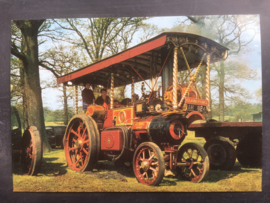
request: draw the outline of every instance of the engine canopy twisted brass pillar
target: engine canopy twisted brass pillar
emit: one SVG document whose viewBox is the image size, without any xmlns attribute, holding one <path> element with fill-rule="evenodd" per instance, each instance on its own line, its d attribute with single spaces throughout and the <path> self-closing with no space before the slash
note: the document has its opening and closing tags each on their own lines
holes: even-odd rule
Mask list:
<svg viewBox="0 0 270 203">
<path fill-rule="evenodd" d="M 178 106 L 177 108 L 177 86 L 178 82 L 177 81 L 178 65 L 178 58 L 177 56 L 178 46 L 175 46 L 174 49 L 174 54 L 173 69 L 173 109 L 176 110 L 177 110 Z"/>
<path fill-rule="evenodd" d="M 110 101 L 110 109 L 113 109 L 113 105 L 114 95 L 114 75 L 115 74 L 111 73 L 111 91 L 110 96 L 111 100 Z"/>
<path fill-rule="evenodd" d="M 207 67 L 206 74 L 206 99 L 208 102 L 208 104 L 207 109 L 209 113 L 211 111 L 210 104 L 210 55 L 207 55 L 207 65 L 206 69 Z"/>
<path fill-rule="evenodd" d="M 78 114 L 78 87 L 76 84 L 75 89 L 75 114 Z"/>
</svg>

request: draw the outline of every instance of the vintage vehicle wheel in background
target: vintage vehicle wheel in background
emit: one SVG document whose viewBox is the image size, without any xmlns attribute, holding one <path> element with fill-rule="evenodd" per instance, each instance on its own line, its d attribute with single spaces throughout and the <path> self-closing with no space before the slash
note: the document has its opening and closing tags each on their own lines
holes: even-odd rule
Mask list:
<svg viewBox="0 0 270 203">
<path fill-rule="evenodd" d="M 27 129 L 26 129 L 23 135 L 22 142 L 22 151 L 21 158 L 22 170 L 24 174 L 29 175 L 36 175 L 39 171 L 41 167 L 42 162 L 43 148 L 41 137 L 39 132 L 35 126 L 31 126 Z"/>
<path fill-rule="evenodd" d="M 92 121 L 89 116 L 83 115 L 75 115 L 70 121 L 67 128 L 64 139 L 64 149 L 67 163 L 70 168 L 75 171 L 80 171 L 82 172 L 86 170 L 92 170 L 97 162 L 97 135 Z"/>
<path fill-rule="evenodd" d="M 133 161 L 133 170 L 135 175 L 137 179 L 140 183 L 153 186 L 157 186 L 162 181 L 164 174 L 165 168 L 165 164 L 162 152 L 161 150 L 155 143 L 151 142 L 142 142 L 137 148 L 134 154 Z"/>
<path fill-rule="evenodd" d="M 203 147 L 198 144 L 194 143 L 187 143 L 182 146 L 178 152 L 178 155 L 177 162 L 181 164 L 178 168 L 178 172 L 180 176 L 182 178 L 192 182 L 198 182 L 202 181 L 204 177 L 208 174 L 209 168 L 209 159 L 207 153 L 204 149 Z"/>
<path fill-rule="evenodd" d="M 236 158 L 236 150 L 235 150 L 233 142 L 231 141 L 227 138 L 220 136 L 212 137 L 212 138 L 208 140 L 204 146 L 205 151 L 206 150 L 209 157 L 210 165 L 210 169 L 215 170 L 230 170 L 234 165 Z"/>
<path fill-rule="evenodd" d="M 244 167 L 249 167 L 260 168 L 262 165 L 262 137 L 258 137 L 253 135 L 250 135 L 245 137 L 238 143 L 236 150 L 237 158 L 240 164 Z"/>
</svg>

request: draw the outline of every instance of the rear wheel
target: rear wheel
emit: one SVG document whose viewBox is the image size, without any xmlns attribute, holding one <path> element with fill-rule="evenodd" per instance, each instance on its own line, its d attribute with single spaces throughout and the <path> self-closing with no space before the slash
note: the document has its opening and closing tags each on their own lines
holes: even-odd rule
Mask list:
<svg viewBox="0 0 270 203">
<path fill-rule="evenodd" d="M 261 137 L 253 136 L 247 136 L 240 140 L 240 141 L 236 148 L 237 158 L 240 164 L 244 167 L 251 167 L 258 168 L 262 167 L 262 139 Z"/>
<path fill-rule="evenodd" d="M 163 178 L 165 169 L 165 164 L 162 152 L 160 148 L 155 144 L 151 142 L 144 142 L 139 145 L 136 150 L 134 154 L 133 161 L 133 170 L 135 175 L 137 179 L 140 183 L 148 185 L 155 186 L 159 185 Z"/>
<path fill-rule="evenodd" d="M 209 159 L 207 154 L 203 147 L 195 143 L 187 143 L 182 146 L 178 152 L 177 165 L 180 165 L 177 167 L 180 177 L 181 177 L 186 180 L 193 182 L 201 182 L 208 173 L 209 169 Z"/>
<path fill-rule="evenodd" d="M 217 136 L 208 140 L 204 146 L 205 151 L 206 150 L 209 157 L 210 165 L 210 169 L 215 170 L 230 170 L 234 165 L 236 158 L 236 150 L 235 150 L 233 142 L 226 138 L 221 136 Z"/>
<path fill-rule="evenodd" d="M 22 170 L 25 175 L 36 175 L 40 170 L 42 162 L 43 148 L 41 137 L 39 132 L 35 126 L 31 126 L 27 129 L 26 129 L 23 135 L 22 142 L 22 153 L 21 158 Z"/>
<path fill-rule="evenodd" d="M 75 115 L 71 120 L 68 125 L 64 140 L 64 149 L 66 158 L 68 165 L 72 170 L 76 171 L 80 171 L 82 172 L 86 170 L 91 170 L 95 167 L 97 160 L 97 141 L 96 137 L 97 137 L 92 120 L 88 116 L 84 115 Z"/>
</svg>

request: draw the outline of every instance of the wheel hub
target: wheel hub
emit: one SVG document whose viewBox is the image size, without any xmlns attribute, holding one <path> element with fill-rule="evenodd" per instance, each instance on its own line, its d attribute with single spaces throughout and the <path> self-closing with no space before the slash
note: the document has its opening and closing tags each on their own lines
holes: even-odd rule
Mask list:
<svg viewBox="0 0 270 203">
<path fill-rule="evenodd" d="M 150 164 L 148 160 L 144 160 L 143 162 L 142 160 L 141 167 L 144 171 L 147 171 L 149 168 Z"/>
<path fill-rule="evenodd" d="M 224 148 L 221 145 L 215 144 L 213 145 L 212 145 L 208 148 L 207 152 L 209 156 L 211 163 L 215 165 L 219 165 L 223 163 L 224 163 L 224 162 L 226 158 L 226 152 Z"/>
<path fill-rule="evenodd" d="M 75 147 L 78 149 L 82 147 L 83 143 L 83 140 L 82 139 L 78 139 L 75 143 Z"/>
</svg>

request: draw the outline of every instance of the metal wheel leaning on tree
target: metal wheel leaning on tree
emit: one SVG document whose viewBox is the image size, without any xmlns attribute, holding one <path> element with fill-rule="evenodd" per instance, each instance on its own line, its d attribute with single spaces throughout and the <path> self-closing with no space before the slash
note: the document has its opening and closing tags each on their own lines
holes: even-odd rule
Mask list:
<svg viewBox="0 0 270 203">
<path fill-rule="evenodd" d="M 88 83 L 86 83 L 85 86 L 84 90 L 82 91 L 83 107 L 84 112 L 86 112 L 87 108 L 89 105 L 94 103 L 95 98 L 92 90 L 88 89 L 90 88 L 90 84 Z"/>
</svg>

